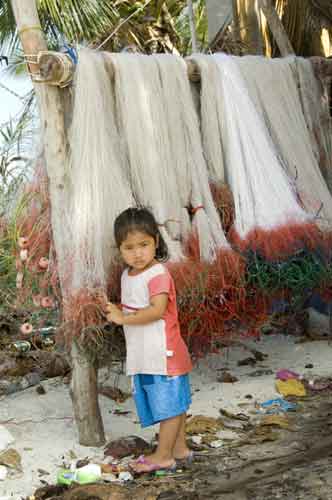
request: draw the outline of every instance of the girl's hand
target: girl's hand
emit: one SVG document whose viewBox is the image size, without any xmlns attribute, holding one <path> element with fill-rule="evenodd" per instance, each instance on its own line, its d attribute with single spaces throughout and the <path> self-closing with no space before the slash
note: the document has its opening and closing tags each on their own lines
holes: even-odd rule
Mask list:
<svg viewBox="0 0 332 500">
<path fill-rule="evenodd" d="M 123 325 L 124 315 L 122 312 L 119 308 L 119 307 L 112 303 L 108 303 L 106 306 L 106 314 L 107 320 L 114 323 L 118 325 Z"/>
</svg>

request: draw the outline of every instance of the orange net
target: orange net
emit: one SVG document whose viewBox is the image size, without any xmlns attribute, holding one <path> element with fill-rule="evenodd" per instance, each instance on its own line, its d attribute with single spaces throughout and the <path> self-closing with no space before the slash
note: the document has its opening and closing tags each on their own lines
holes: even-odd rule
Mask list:
<svg viewBox="0 0 332 500">
<path fill-rule="evenodd" d="M 312 223 L 292 223 L 268 230 L 257 228 L 251 231 L 244 239 L 239 236 L 233 228 L 229 231 L 229 239 L 238 250 L 243 252 L 250 250 L 258 253 L 268 260 L 281 260 L 286 259 L 304 248 L 311 251 L 324 245 L 323 234 L 316 224 Z"/>
</svg>

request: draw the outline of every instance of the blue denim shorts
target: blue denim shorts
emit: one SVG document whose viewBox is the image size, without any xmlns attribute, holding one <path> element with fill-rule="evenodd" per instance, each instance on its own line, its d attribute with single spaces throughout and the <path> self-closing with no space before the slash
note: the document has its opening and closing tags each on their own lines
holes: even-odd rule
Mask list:
<svg viewBox="0 0 332 500">
<path fill-rule="evenodd" d="M 133 375 L 133 395 L 135 402 L 139 419 L 142 427 L 147 427 L 176 416 L 186 412 L 191 404 L 191 392 L 188 374 L 176 376 L 141 374 Z"/>
</svg>

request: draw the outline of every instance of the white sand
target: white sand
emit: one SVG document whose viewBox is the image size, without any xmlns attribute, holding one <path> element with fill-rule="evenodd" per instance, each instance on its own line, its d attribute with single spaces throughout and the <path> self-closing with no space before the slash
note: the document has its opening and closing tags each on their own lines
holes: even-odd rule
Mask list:
<svg viewBox="0 0 332 500">
<path fill-rule="evenodd" d="M 23 472 L 7 477 L 4 481 L 0 481 L 0 497 L 9 497 L 15 500 L 32 494 L 37 487 L 41 486 L 40 478 L 54 484 L 56 477 L 56 472 L 61 465 L 64 456 L 68 464 L 71 450 L 79 458 L 94 457 L 100 461 L 103 457 L 103 448 L 87 448 L 79 445 L 75 424 L 72 418 L 72 408 L 68 387 L 59 379 L 50 379 L 42 384 L 47 391 L 45 395 L 38 395 L 34 387 L 0 399 L 0 422 L 13 436 L 15 440 L 11 446 L 21 454 Z M 275 373 L 278 369 L 287 368 L 309 377 L 311 375 L 332 375 L 332 346 L 326 341 L 319 341 L 301 344 L 294 344 L 294 338 L 280 335 L 265 336 L 260 342 L 243 341 L 248 345 L 269 355 L 267 359 L 252 366 L 237 367 L 237 361 L 250 356 L 250 352 L 240 347 L 233 347 L 221 355 L 212 355 L 198 363 L 192 375 L 193 402 L 190 413 L 217 417 L 219 408 L 244 412 L 244 407 L 238 407 L 239 403 L 260 402 L 280 396 L 275 389 L 275 375 L 252 377 L 247 375 L 261 368 L 271 369 Z M 131 398 L 121 405 L 101 395 L 100 403 L 107 441 L 134 433 L 148 440 L 152 439 L 157 427 L 141 430 L 137 421 L 133 402 Z M 215 370 L 226 367 L 240 380 L 234 384 L 218 383 L 215 378 L 222 373 Z M 130 410 L 130 414 L 126 416 L 112 415 L 115 408 Z M 129 383 L 126 377 L 121 377 L 122 388 Z M 41 476 L 37 469 L 42 469 L 50 474 Z M 314 365 L 314 369 L 304 369 L 309 362 Z M 250 401 L 244 397 L 249 394 L 254 397 Z"/>
</svg>

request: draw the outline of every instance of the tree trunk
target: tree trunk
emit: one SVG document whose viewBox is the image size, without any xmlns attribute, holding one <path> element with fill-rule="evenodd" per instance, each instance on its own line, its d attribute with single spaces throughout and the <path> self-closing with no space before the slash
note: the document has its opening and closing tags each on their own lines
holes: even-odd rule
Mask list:
<svg viewBox="0 0 332 500">
<path fill-rule="evenodd" d="M 237 10 L 236 14 L 238 19 L 239 31 L 240 38 L 244 45 L 244 50 L 246 54 L 259 55 L 263 55 L 263 44 L 261 32 L 260 21 L 258 13 L 258 8 L 256 0 L 237 0 L 236 5 Z"/>
<path fill-rule="evenodd" d="M 272 0 L 259 0 L 259 5 L 263 12 L 265 16 L 270 29 L 277 44 L 282 57 L 289 55 L 296 54 L 291 44 L 287 34 L 281 21 L 275 9 L 274 4 Z"/>
<path fill-rule="evenodd" d="M 44 141 L 44 147 L 47 171 L 49 179 L 49 188 L 51 203 L 51 216 L 55 247 L 58 257 L 60 282 L 66 271 L 61 268 L 61 263 L 65 262 L 63 251 L 63 241 L 57 241 L 57 235 L 62 233 L 61 228 L 65 223 L 63 215 L 63 206 L 66 206 L 67 193 L 65 177 L 65 169 L 67 162 L 67 146 L 65 120 L 62 94 L 60 88 L 34 83 L 35 90 L 39 105 L 41 129 L 41 135 Z M 90 366 L 84 354 L 78 352 L 76 346 L 73 346 L 72 360 L 74 373 L 73 398 L 74 411 L 77 421 L 80 443 L 92 446 L 101 444 L 105 441 L 104 432 L 97 399 L 97 382 L 96 367 Z M 30 61 L 40 51 L 47 51 L 47 45 L 40 24 L 35 0 L 11 0 L 12 6 L 24 52 Z M 29 63 L 29 68 L 32 75 L 38 72 L 38 65 Z M 62 287 L 63 295 L 66 292 Z M 80 376 L 80 381 L 76 378 Z"/>
</svg>

